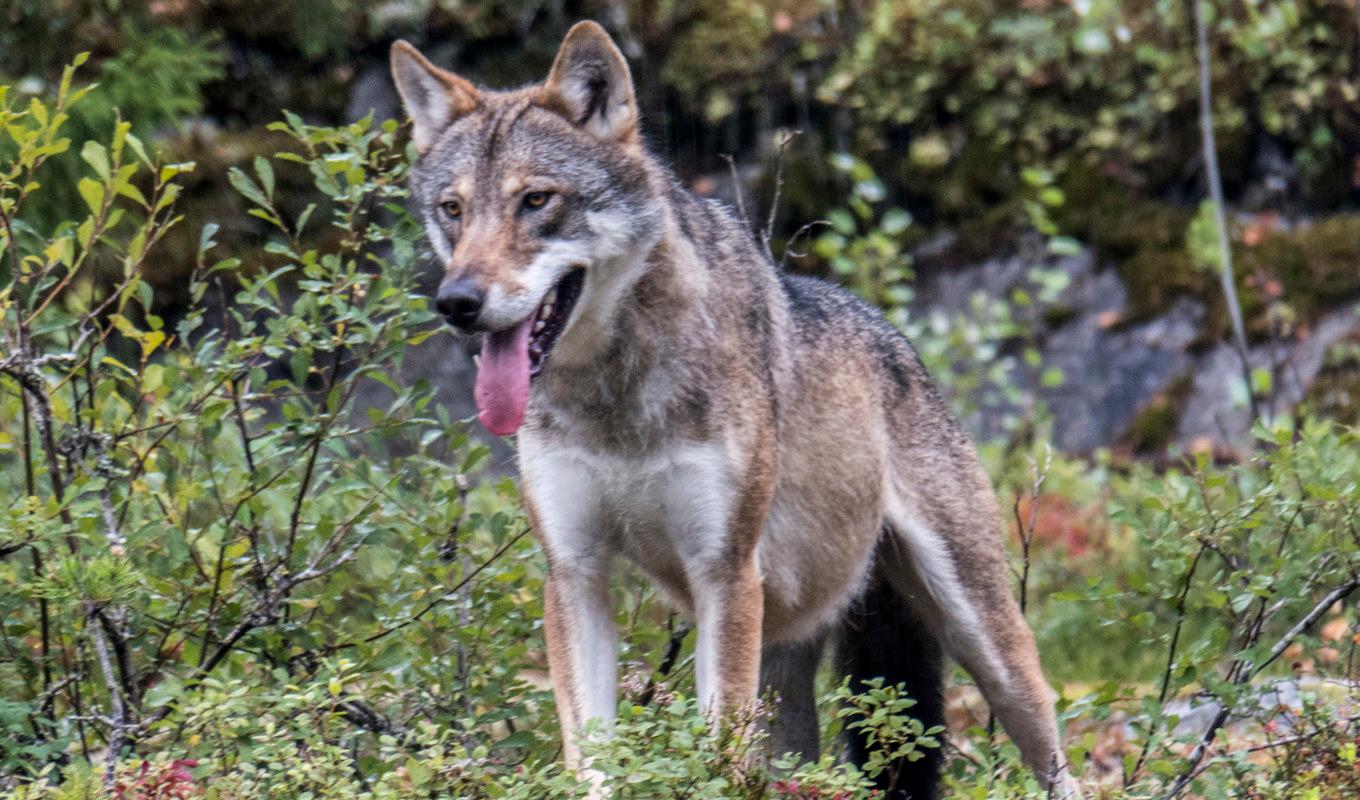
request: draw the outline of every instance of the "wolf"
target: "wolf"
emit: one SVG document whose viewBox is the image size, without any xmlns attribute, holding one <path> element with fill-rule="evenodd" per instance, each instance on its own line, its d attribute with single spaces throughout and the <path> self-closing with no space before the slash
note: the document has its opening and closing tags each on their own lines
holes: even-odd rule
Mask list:
<svg viewBox="0 0 1360 800">
<path fill-rule="evenodd" d="M 669 601 L 695 621 L 696 695 L 713 716 L 773 695 L 772 748 L 812 760 L 819 751 L 813 680 L 828 644 L 855 685 L 874 676 L 906 685 L 927 725 L 941 721 L 944 658 L 953 657 L 974 677 L 995 715 L 1054 797 L 1076 797 L 1034 641 L 1013 596 L 1000 537 L 1003 523 L 989 479 L 908 341 L 874 309 L 834 285 L 780 271 L 741 221 L 722 204 L 692 196 L 644 144 L 629 65 L 601 25 L 582 21 L 569 31 L 544 82 L 506 91 L 487 90 L 435 65 L 404 40 L 392 45 L 391 68 L 418 154 L 410 175 L 413 202 L 445 271 L 434 302 L 449 324 L 483 336 L 474 393 L 480 422 L 494 435 L 516 434 L 525 511 L 548 562 L 543 630 L 568 767 L 583 768 L 577 735 L 591 719 L 607 729 L 616 712 L 618 637 L 608 588 L 612 569 L 621 558 L 634 562 Z M 889 796 L 922 800 L 937 791 L 939 753 L 903 766 Z M 862 760 L 866 743 L 851 740 L 847 752 Z"/>
</svg>

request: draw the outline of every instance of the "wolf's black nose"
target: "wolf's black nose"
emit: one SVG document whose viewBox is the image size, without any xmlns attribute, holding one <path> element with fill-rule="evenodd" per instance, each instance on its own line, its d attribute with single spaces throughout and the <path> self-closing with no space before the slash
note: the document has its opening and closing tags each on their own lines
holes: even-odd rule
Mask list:
<svg viewBox="0 0 1360 800">
<path fill-rule="evenodd" d="M 484 303 L 486 294 L 477 284 L 473 278 L 462 278 L 454 281 L 446 281 L 441 284 L 436 295 L 436 307 L 449 323 L 455 327 L 467 329 L 474 326 Z"/>
</svg>

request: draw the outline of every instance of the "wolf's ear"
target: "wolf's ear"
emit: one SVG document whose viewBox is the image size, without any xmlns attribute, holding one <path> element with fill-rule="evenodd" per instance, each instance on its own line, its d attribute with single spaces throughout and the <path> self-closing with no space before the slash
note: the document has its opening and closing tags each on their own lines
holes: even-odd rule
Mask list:
<svg viewBox="0 0 1360 800">
<path fill-rule="evenodd" d="M 565 37 L 539 98 L 539 104 L 562 115 L 574 124 L 603 139 L 621 140 L 630 138 L 635 134 L 638 116 L 630 70 L 624 57 L 603 27 L 591 20 L 575 24 Z"/>
<path fill-rule="evenodd" d="M 423 154 L 429 150 L 438 134 L 459 117 L 476 109 L 479 102 L 477 90 L 470 82 L 452 73 L 434 66 L 414 46 L 403 40 L 398 40 L 392 46 L 390 53 L 391 73 L 405 109 L 413 124 L 412 137 L 418 151 Z"/>
</svg>

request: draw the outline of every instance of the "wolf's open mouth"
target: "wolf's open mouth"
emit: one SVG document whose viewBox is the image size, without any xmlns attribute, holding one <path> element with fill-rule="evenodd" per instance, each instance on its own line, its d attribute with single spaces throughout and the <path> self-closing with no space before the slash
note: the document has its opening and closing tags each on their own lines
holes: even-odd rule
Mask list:
<svg viewBox="0 0 1360 800">
<path fill-rule="evenodd" d="M 528 347 L 531 377 L 538 374 L 555 344 L 565 329 L 571 313 L 580 295 L 584 280 L 584 268 L 574 268 L 549 291 L 536 312 Z"/>
<path fill-rule="evenodd" d="M 483 341 L 474 393 L 479 413 L 478 417 L 487 430 L 497 435 L 510 435 L 523 423 L 528 400 L 530 382 L 541 370 L 552 349 L 565 329 L 582 290 L 584 279 L 584 268 L 573 268 L 545 296 L 535 313 L 506 329 L 489 333 Z"/>
</svg>

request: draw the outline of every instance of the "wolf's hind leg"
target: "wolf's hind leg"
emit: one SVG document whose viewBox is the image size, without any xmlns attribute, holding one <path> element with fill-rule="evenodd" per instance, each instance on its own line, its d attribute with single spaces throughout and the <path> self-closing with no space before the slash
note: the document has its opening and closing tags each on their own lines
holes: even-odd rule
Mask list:
<svg viewBox="0 0 1360 800">
<path fill-rule="evenodd" d="M 782 643 L 767 646 L 762 650 L 760 673 L 762 697 L 773 703 L 770 753 L 777 757 L 789 753 L 795 754 L 801 762 L 816 761 L 820 755 L 820 734 L 815 695 L 815 679 L 823 648 L 824 637 L 820 635 L 811 641 Z"/>
<path fill-rule="evenodd" d="M 974 678 L 992 710 L 1019 749 L 1027 765 L 1053 789 L 1052 797 L 1063 800 L 1078 797 L 1059 743 L 1053 704 L 1054 694 L 1044 678 L 1033 636 L 1016 603 L 1000 540 L 1001 518 L 988 489 L 985 497 L 980 493 L 969 502 L 940 501 L 940 507 L 931 509 L 934 526 L 899 494 L 889 496 L 887 517 L 891 534 L 881 549 L 881 571 L 919 618 L 932 624 L 942 645 Z"/>
<path fill-rule="evenodd" d="M 943 688 L 943 654 L 934 634 L 903 601 L 892 586 L 875 576 L 848 611 L 836 639 L 836 660 L 838 669 L 849 679 L 852 690 L 864 691 L 866 681 L 881 677 L 885 686 L 904 685 L 905 694 L 917 703 L 907 712 L 927 729 L 945 722 Z M 935 797 L 943 755 L 939 748 L 922 750 L 923 757 L 914 761 L 902 760 L 880 775 L 879 786 L 887 800 L 929 800 Z M 844 735 L 847 755 L 854 764 L 864 765 L 872 751 L 863 732 L 847 730 Z"/>
</svg>

